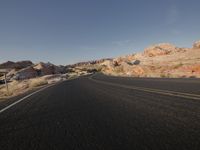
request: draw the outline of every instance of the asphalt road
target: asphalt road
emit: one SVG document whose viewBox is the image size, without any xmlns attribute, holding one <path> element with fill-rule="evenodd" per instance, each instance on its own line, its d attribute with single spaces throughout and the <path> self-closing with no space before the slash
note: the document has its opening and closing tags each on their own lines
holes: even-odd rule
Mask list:
<svg viewBox="0 0 200 150">
<path fill-rule="evenodd" d="M 1 113 L 0 114 L 0 150 L 35 150 L 39 149 L 44 150 L 49 150 L 53 149 L 60 150 L 104 150 L 113 150 L 117 149 L 122 150 L 130 149 L 147 150 L 171 150 L 175 149 L 182 150 L 200 150 L 200 80 L 196 79 L 147 79 L 110 77 L 99 74 L 92 77 L 83 77 L 73 80 L 63 82 L 39 92 L 25 99 L 19 103 Z M 5 106 L 11 104 L 0 102 L 0 108 Z M 11 100 L 13 102 L 20 98 L 19 97 Z"/>
</svg>

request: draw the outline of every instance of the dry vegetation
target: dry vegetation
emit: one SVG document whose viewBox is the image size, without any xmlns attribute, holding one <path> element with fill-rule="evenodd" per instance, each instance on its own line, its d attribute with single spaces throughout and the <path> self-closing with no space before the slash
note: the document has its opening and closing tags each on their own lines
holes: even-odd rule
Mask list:
<svg viewBox="0 0 200 150">
<path fill-rule="evenodd" d="M 29 87 L 33 88 L 34 87 L 42 86 L 48 84 L 48 81 L 43 78 L 34 78 L 36 79 L 31 79 L 29 82 Z"/>
<path fill-rule="evenodd" d="M 22 82 L 18 81 L 14 81 L 10 83 L 8 83 L 9 91 L 8 93 L 7 90 L 5 86 L 6 85 L 1 85 L 0 88 L 0 97 L 3 98 L 4 98 L 8 96 L 17 95 L 27 90 L 29 87 L 28 81 L 20 81 Z"/>
<path fill-rule="evenodd" d="M 0 85 L 0 100 L 3 99 L 18 95 L 28 91 L 45 85 L 57 82 L 64 80 L 61 76 L 54 76 L 48 75 L 50 76 L 46 76 L 30 79 L 18 81 L 15 80 L 9 83 L 8 82 L 9 92 L 7 92 L 5 85 Z"/>
</svg>

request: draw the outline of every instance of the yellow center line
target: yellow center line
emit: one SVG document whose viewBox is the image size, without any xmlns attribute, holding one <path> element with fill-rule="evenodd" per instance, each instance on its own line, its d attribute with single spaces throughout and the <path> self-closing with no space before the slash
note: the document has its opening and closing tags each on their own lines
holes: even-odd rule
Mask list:
<svg viewBox="0 0 200 150">
<path fill-rule="evenodd" d="M 98 80 L 92 78 L 92 75 L 89 79 L 97 83 L 99 83 L 115 86 L 124 88 L 128 89 L 137 90 L 153 93 L 160 94 L 164 95 L 173 96 L 184 98 L 192 99 L 196 100 L 200 100 L 200 95 L 187 93 L 178 92 L 165 90 L 161 90 L 157 89 L 149 88 L 140 87 L 132 86 L 125 85 L 114 83 Z"/>
</svg>

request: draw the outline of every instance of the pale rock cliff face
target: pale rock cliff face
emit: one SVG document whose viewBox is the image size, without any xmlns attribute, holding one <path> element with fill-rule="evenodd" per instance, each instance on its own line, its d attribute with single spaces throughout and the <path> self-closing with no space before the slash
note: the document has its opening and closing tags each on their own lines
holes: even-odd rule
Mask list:
<svg viewBox="0 0 200 150">
<path fill-rule="evenodd" d="M 162 43 L 157 45 L 151 46 L 145 49 L 143 55 L 144 53 L 144 57 L 145 56 L 153 57 L 161 55 L 165 55 L 169 54 L 178 50 L 178 48 L 171 44 L 167 43 Z"/>
<path fill-rule="evenodd" d="M 50 63 L 45 63 L 41 62 L 37 64 L 34 65 L 31 61 L 26 61 L 14 62 L 8 61 L 8 62 L 1 64 L 0 65 L 0 69 L 12 69 L 10 70 L 12 71 L 8 72 L 7 77 L 9 80 L 21 80 L 33 78 L 42 76 L 46 75 L 59 74 L 63 74 L 67 71 L 66 70 L 64 66 L 57 66 Z M 3 78 L 2 76 L 0 79 L 2 80 Z"/>
</svg>

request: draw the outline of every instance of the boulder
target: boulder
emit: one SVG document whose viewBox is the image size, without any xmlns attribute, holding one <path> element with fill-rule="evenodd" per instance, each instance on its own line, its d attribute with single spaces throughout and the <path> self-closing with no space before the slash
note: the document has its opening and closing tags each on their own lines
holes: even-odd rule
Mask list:
<svg viewBox="0 0 200 150">
<path fill-rule="evenodd" d="M 139 65 L 141 61 L 139 60 L 135 60 L 129 63 L 132 65 Z"/>
</svg>

